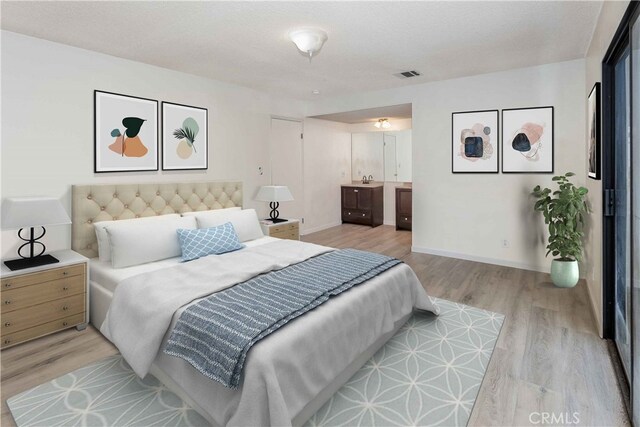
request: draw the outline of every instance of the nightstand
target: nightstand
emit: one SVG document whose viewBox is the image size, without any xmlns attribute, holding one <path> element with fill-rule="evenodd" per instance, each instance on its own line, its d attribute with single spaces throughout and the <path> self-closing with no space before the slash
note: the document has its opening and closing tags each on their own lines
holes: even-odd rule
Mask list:
<svg viewBox="0 0 640 427">
<path fill-rule="evenodd" d="M 263 233 L 267 236 L 279 238 L 283 239 L 300 240 L 299 225 L 299 221 L 296 219 L 290 219 L 284 222 L 273 223 L 269 220 L 261 220 L 260 223 Z"/>
<path fill-rule="evenodd" d="M 1 333 L 0 348 L 5 348 L 68 328 L 75 327 L 79 330 L 86 328 L 89 318 L 88 258 L 70 250 L 54 251 L 50 254 L 58 259 L 59 263 L 12 271 L 2 264 L 0 272 L 0 323 Z"/>
</svg>

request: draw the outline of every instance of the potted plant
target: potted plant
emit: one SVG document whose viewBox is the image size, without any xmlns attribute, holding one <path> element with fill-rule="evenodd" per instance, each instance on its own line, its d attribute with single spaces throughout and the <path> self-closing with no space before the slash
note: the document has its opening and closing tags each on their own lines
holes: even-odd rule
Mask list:
<svg viewBox="0 0 640 427">
<path fill-rule="evenodd" d="M 559 287 L 572 287 L 576 285 L 579 279 L 579 271 L 578 262 L 581 258 L 583 247 L 583 215 L 590 212 L 585 200 L 588 190 L 583 187 L 576 187 L 569 179 L 575 173 L 569 172 L 564 175 L 555 176 L 551 179 L 558 183 L 558 190 L 554 191 L 548 188 L 541 189 L 539 185 L 534 188 L 532 193 L 537 199 L 534 206 L 534 210 L 542 212 L 549 231 L 549 244 L 546 246 L 547 250 L 546 257 L 551 253 L 556 258 L 552 261 L 551 270 L 551 277 L 554 284 Z"/>
</svg>

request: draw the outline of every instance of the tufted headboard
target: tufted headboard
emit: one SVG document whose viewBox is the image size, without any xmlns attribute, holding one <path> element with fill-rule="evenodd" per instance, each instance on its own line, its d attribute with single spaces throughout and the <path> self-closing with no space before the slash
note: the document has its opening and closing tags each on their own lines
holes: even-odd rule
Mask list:
<svg viewBox="0 0 640 427">
<path fill-rule="evenodd" d="M 132 184 L 109 184 L 72 186 L 72 249 L 90 258 L 98 256 L 98 247 L 93 222 L 110 221 L 193 211 L 218 209 L 241 206 L 243 199 L 241 182 L 197 182 L 192 183 Z"/>
</svg>

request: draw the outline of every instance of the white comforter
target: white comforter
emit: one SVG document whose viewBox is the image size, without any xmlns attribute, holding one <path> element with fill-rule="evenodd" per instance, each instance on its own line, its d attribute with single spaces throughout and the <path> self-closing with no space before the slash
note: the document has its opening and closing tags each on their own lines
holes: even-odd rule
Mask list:
<svg viewBox="0 0 640 427">
<path fill-rule="evenodd" d="M 239 390 L 229 390 L 218 384 L 212 386 L 215 396 L 192 396 L 207 412 L 211 420 L 221 425 L 287 425 L 314 396 L 320 390 L 382 335 L 391 331 L 398 320 L 410 312 L 412 307 L 438 312 L 410 267 L 401 265 L 344 294 L 349 297 L 339 296 L 293 322 L 256 345 L 250 352 L 246 362 L 243 383 Z M 204 258 L 177 266 L 142 274 L 125 280 L 118 285 L 101 332 L 114 343 L 137 374 L 142 377 L 147 374 L 155 358 L 166 359 L 170 357 L 158 352 L 176 313 L 193 301 L 263 273 L 290 265 L 331 250 L 326 247 L 289 240 L 283 240 L 223 255 Z M 362 303 L 346 309 L 339 304 L 357 296 Z M 181 386 L 189 393 L 189 383 Z"/>
</svg>

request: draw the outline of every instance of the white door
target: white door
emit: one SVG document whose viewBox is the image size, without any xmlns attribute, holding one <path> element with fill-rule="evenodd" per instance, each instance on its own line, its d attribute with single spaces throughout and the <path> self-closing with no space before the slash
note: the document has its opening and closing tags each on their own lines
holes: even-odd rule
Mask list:
<svg viewBox="0 0 640 427">
<path fill-rule="evenodd" d="M 271 185 L 286 185 L 291 192 L 294 200 L 289 202 L 280 202 L 280 218 L 293 218 L 301 220 L 300 228 L 303 232 L 304 204 L 303 155 L 303 146 L 302 135 L 303 129 L 302 122 L 292 120 L 272 118 L 271 123 L 270 145 L 271 163 Z"/>
</svg>

